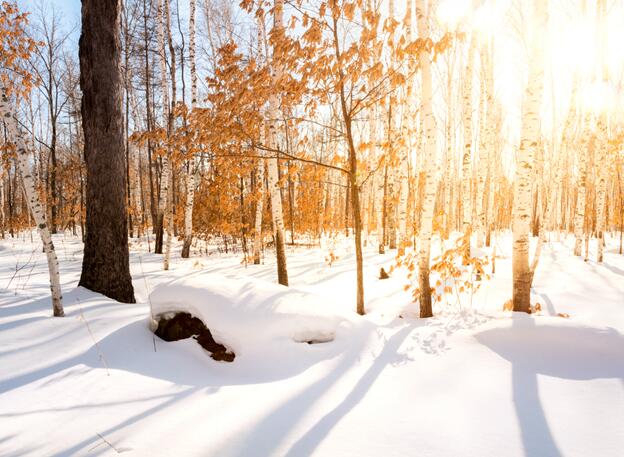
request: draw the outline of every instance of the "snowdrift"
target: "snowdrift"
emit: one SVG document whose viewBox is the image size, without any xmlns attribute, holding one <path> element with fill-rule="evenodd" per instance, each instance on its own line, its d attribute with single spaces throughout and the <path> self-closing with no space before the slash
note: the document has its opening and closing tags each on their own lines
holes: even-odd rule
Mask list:
<svg viewBox="0 0 624 457">
<path fill-rule="evenodd" d="M 299 343 L 327 343 L 339 338 L 342 332 L 356 324 L 358 316 L 340 310 L 338 305 L 325 297 L 320 297 L 308 292 L 287 287 L 252 278 L 239 279 L 213 273 L 199 272 L 189 276 L 158 285 L 150 295 L 153 319 L 169 318 L 176 313 L 186 312 L 202 320 L 216 340 L 235 352 L 237 357 L 257 352 L 267 352 L 271 347 Z"/>
</svg>

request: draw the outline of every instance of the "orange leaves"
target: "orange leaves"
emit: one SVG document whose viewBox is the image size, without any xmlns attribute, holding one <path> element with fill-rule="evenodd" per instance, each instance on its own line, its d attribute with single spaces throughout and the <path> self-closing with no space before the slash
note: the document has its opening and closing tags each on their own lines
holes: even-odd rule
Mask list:
<svg viewBox="0 0 624 457">
<path fill-rule="evenodd" d="M 24 29 L 28 21 L 27 13 L 20 13 L 15 2 L 3 1 L 0 5 L 0 84 L 6 88 L 8 94 L 17 93 L 23 96 L 27 95 L 34 83 L 34 79 L 26 62 L 30 55 L 35 49 L 40 44 L 27 36 Z"/>
<path fill-rule="evenodd" d="M 355 11 L 355 3 L 346 2 L 343 6 L 343 12 L 344 16 L 347 20 L 351 21 L 354 19 Z"/>
<path fill-rule="evenodd" d="M 433 300 L 440 303 L 446 296 L 456 296 L 457 300 L 461 300 L 461 294 L 469 293 L 473 294 L 479 289 L 482 280 L 490 277 L 484 273 L 484 266 L 489 263 L 488 257 L 472 257 L 468 254 L 469 238 L 467 234 L 458 238 L 454 246 L 443 251 L 441 255 L 434 259 L 429 271 L 436 279 L 431 291 Z M 417 259 L 414 253 L 408 253 L 397 259 L 397 266 L 406 266 L 408 270 L 408 278 L 412 278 Z M 413 294 L 415 301 L 419 296 L 419 288 L 414 285 Z"/>
<path fill-rule="evenodd" d="M 322 36 L 322 31 L 320 25 L 317 21 L 312 21 L 309 27 L 302 36 L 302 38 L 306 43 L 313 44 L 317 44 L 321 42 Z"/>
</svg>

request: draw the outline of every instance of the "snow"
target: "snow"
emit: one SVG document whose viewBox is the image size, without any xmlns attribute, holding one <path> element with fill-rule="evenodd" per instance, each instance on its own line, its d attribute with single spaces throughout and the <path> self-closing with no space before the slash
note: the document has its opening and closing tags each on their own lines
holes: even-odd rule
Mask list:
<svg viewBox="0 0 624 457">
<path fill-rule="evenodd" d="M 81 266 L 81 244 L 75 237 L 54 236 L 61 266 L 66 318 L 52 318 L 45 258 L 38 243 L 19 238 L 0 241 L 0 456 L 134 455 L 139 456 L 477 456 L 621 456 L 624 445 L 624 260 L 609 243 L 603 265 L 571 256 L 573 239 L 546 244 L 536 275 L 532 299 L 543 304 L 541 315 L 517 315 L 500 310 L 511 294 L 510 236 L 498 239 L 497 273 L 484 283 L 471 302 L 437 307 L 434 319 L 414 319 L 404 271 L 396 269 L 389 280 L 377 280 L 379 268 L 392 265 L 394 252 L 379 256 L 371 244 L 365 250 L 365 293 L 368 316 L 354 314 L 354 257 L 350 239 L 336 244 L 338 259 L 330 266 L 324 261 L 328 249 L 292 247 L 287 251 L 291 289 L 274 284 L 275 264 L 269 251 L 264 265 L 243 265 L 240 254 L 216 253 L 187 260 L 174 257 L 170 271 L 162 271 L 162 256 L 147 253 L 147 243 L 132 241 L 130 262 L 138 304 L 121 304 L 76 286 Z M 149 332 L 150 314 L 184 309 L 199 316 L 222 342 L 238 354 L 233 363 L 215 362 L 193 339 L 166 343 Z M 312 345 L 296 342 L 321 333 L 335 335 L 334 341 Z"/>
<path fill-rule="evenodd" d="M 341 312 L 337 304 L 321 296 L 253 278 L 239 279 L 214 273 L 198 272 L 188 276 L 157 285 L 151 294 L 149 300 L 154 318 L 174 312 L 186 312 L 201 319 L 210 330 L 216 340 L 231 349 L 240 357 L 247 357 L 253 360 L 261 360 L 268 347 L 273 347 L 278 354 L 290 342 L 303 343 L 310 341 L 333 341 L 339 330 L 345 330 L 356 324 L 354 317 L 346 312 Z"/>
</svg>

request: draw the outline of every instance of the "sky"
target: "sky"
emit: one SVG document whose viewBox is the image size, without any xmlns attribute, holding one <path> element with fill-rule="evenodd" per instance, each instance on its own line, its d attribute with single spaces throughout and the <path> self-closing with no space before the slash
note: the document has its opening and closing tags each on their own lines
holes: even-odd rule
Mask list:
<svg viewBox="0 0 624 457">
<path fill-rule="evenodd" d="M 81 0 L 16 0 L 21 10 L 29 12 L 36 17 L 41 8 L 45 11 L 55 11 L 60 19 L 62 31 L 70 32 L 70 40 L 75 43 L 75 51 L 77 57 L 77 45 L 80 33 L 81 13 Z M 31 17 L 31 22 L 35 19 Z"/>
</svg>

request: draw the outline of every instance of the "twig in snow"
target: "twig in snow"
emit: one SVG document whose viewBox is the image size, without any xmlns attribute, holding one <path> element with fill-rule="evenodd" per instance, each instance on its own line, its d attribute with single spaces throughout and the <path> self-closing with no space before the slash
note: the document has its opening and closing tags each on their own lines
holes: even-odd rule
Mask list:
<svg viewBox="0 0 624 457">
<path fill-rule="evenodd" d="M 138 252 L 139 256 L 140 266 L 144 282 L 147 295 L 150 311 L 150 317 L 151 321 L 154 321 L 154 318 L 152 306 L 150 295 L 150 292 L 145 273 L 143 267 L 142 261 L 142 257 L 140 251 Z M 157 352 L 156 347 L 156 343 L 155 336 L 156 335 L 152 334 L 154 352 Z M 149 234 L 148 236 L 148 244 L 149 242 Z"/>
<path fill-rule="evenodd" d="M 99 433 L 96 432 L 96 435 L 106 444 L 118 454 L 122 453 Z M 99 444 L 89 449 L 88 452 L 89 452 L 99 446 Z"/>
<path fill-rule="evenodd" d="M 98 357 L 104 366 L 106 370 L 107 376 L 110 376 L 110 371 L 103 354 L 95 337 L 86 318 L 83 313 L 82 307 L 77 296 L 76 301 L 79 307 L 81 319 L 85 322 L 86 327 L 93 341 L 95 346 L 98 353 Z"/>
<path fill-rule="evenodd" d="M 9 288 L 12 282 L 21 270 L 27 267 L 30 263 L 34 255 L 35 251 L 36 250 L 33 250 L 30 255 L 29 259 L 21 266 L 19 266 L 19 258 L 17 258 L 15 267 L 15 271 L 7 284 L 6 289 L 9 290 Z M 17 293 L 17 288 L 19 288 L 19 284 L 16 287 L 16 295 Z M 32 268 L 31 271 L 32 273 Z"/>
</svg>

